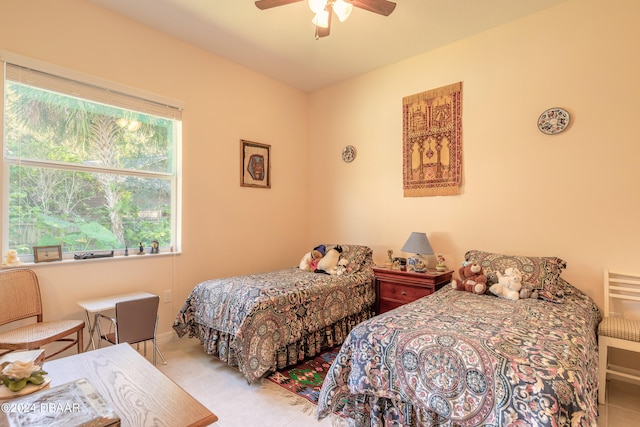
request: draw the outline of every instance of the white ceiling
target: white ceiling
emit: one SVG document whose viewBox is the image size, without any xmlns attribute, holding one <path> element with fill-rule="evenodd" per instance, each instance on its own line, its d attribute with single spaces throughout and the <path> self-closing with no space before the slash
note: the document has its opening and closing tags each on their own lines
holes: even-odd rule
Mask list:
<svg viewBox="0 0 640 427">
<path fill-rule="evenodd" d="M 253 0 L 90 0 L 95 4 L 173 36 L 304 91 L 313 91 L 436 48 L 560 3 L 567 0 L 394 0 L 397 4 L 394 12 L 387 17 L 356 8 L 345 23 L 333 18 L 330 36 L 316 40 L 314 34 L 315 28 L 311 22 L 313 15 L 305 1 L 264 10 L 257 9 Z"/>
</svg>

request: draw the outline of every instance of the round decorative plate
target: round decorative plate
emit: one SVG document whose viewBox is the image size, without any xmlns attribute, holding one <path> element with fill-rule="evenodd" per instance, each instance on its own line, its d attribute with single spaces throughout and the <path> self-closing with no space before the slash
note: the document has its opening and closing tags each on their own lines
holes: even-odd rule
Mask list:
<svg viewBox="0 0 640 427">
<path fill-rule="evenodd" d="M 0 400 L 5 400 L 27 395 L 42 389 L 48 386 L 52 379 L 46 375 L 44 377 L 44 383 L 37 385 L 29 383 L 22 389 L 16 392 L 11 391 L 8 387 L 4 386 L 0 381 Z"/>
<path fill-rule="evenodd" d="M 348 145 L 346 146 L 345 146 L 342 152 L 342 157 L 343 161 L 348 163 L 353 161 L 355 159 L 356 155 L 356 149 L 352 145 Z"/>
<path fill-rule="evenodd" d="M 556 107 L 545 110 L 540 116 L 537 123 L 539 130 L 544 133 L 550 135 L 559 133 L 565 130 L 569 126 L 570 120 L 570 114 L 565 109 Z"/>
</svg>

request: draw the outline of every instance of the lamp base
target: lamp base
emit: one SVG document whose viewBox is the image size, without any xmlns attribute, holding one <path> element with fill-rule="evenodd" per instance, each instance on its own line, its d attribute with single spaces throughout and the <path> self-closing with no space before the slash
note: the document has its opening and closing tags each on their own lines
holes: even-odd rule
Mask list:
<svg viewBox="0 0 640 427">
<path fill-rule="evenodd" d="M 427 270 L 427 265 L 425 261 L 421 256 L 417 255 L 416 256 L 410 257 L 407 260 L 407 269 L 411 269 L 415 271 L 416 272 L 426 272 Z"/>
</svg>

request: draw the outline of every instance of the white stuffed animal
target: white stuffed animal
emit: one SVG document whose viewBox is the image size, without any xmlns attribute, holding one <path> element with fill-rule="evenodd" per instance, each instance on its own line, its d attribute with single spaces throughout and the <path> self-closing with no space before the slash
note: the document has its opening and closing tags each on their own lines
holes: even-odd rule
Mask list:
<svg viewBox="0 0 640 427">
<path fill-rule="evenodd" d="M 314 272 L 318 267 L 319 262 L 325 254 L 325 245 L 319 245 L 309 252 L 304 255 L 300 262 L 299 267 L 301 270 Z"/>
<path fill-rule="evenodd" d="M 332 275 L 336 275 L 339 259 L 343 249 L 339 245 L 327 251 L 326 255 L 318 262 L 317 270 L 320 270 Z"/>
<path fill-rule="evenodd" d="M 522 287 L 522 273 L 516 268 L 511 267 L 506 269 L 504 275 L 497 271 L 498 283 L 493 284 L 489 289 L 490 292 L 499 297 L 512 300 L 518 300 L 520 297 L 520 291 Z"/>
<path fill-rule="evenodd" d="M 336 275 L 341 276 L 339 275 L 343 275 L 347 273 L 347 267 L 349 262 L 346 258 L 341 258 L 338 262 L 337 270 Z"/>
</svg>

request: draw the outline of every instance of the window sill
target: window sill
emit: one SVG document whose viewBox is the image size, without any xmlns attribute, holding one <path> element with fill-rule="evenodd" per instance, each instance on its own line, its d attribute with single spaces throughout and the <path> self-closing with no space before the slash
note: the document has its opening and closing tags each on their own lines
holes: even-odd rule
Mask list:
<svg viewBox="0 0 640 427">
<path fill-rule="evenodd" d="M 116 260 L 121 261 L 135 259 L 140 260 L 154 258 L 161 258 L 174 256 L 182 254 L 180 252 L 160 252 L 162 253 L 155 254 L 145 253 L 142 255 L 135 254 L 126 256 L 122 255 L 116 255 L 112 257 L 107 257 L 84 259 L 75 260 L 73 257 L 64 259 L 60 261 L 53 261 L 34 263 L 36 262 L 25 262 L 15 265 L 8 265 L 2 264 L 1 270 L 6 270 L 20 268 L 36 268 L 44 266 L 61 265 L 69 266 L 71 264 L 83 264 L 99 262 L 110 262 Z"/>
</svg>

